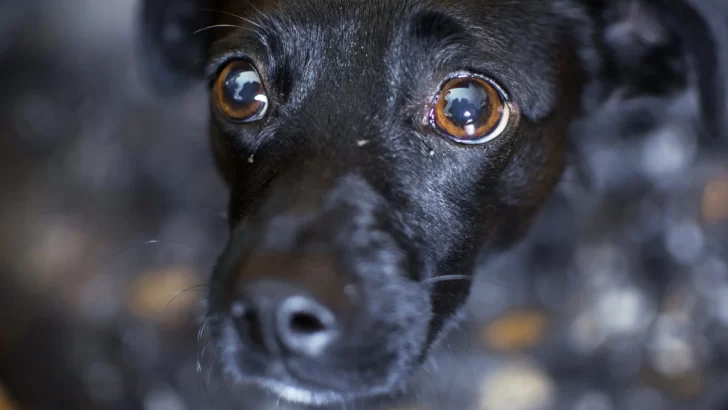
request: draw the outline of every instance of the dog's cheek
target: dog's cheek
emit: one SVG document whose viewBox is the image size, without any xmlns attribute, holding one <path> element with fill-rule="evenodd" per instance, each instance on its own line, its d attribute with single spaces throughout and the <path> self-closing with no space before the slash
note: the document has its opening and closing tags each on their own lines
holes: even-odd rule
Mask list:
<svg viewBox="0 0 728 410">
<path fill-rule="evenodd" d="M 563 121 L 552 121 L 541 125 L 542 132 L 534 126 L 523 132 L 510 162 L 501 175 L 497 192 L 498 200 L 502 206 L 500 224 L 498 228 L 500 240 L 505 247 L 520 239 L 527 231 L 542 205 L 552 194 L 565 168 L 567 151 L 567 127 Z"/>
<path fill-rule="evenodd" d="M 209 141 L 214 161 L 220 174 L 229 186 L 233 186 L 236 172 L 235 155 L 236 150 L 234 145 L 229 138 L 220 131 L 214 121 L 211 121 L 209 136 Z"/>
<path fill-rule="evenodd" d="M 411 374 L 429 349 L 428 337 L 430 324 L 433 313 L 433 308 L 426 292 L 418 286 L 412 286 L 404 292 L 400 292 L 396 300 L 400 301 L 394 307 L 391 319 L 397 323 L 398 335 L 391 335 L 399 340 L 391 345 L 398 350 L 398 359 L 390 374 L 400 377 Z"/>
<path fill-rule="evenodd" d="M 444 281 L 436 284 L 433 289 L 431 298 L 434 313 L 430 322 L 430 328 L 428 336 L 428 343 L 433 346 L 446 335 L 462 318 L 462 313 L 470 294 L 471 285 L 469 281 Z M 472 271 L 472 268 L 466 271 Z"/>
<path fill-rule="evenodd" d="M 516 149 L 510 162 L 502 174 L 501 182 L 500 199 L 505 205 L 526 210 L 539 206 L 551 193 L 565 166 L 567 129 L 561 124 L 549 124 L 542 133 L 532 129 L 525 132 Z"/>
<path fill-rule="evenodd" d="M 367 338 L 380 340 L 381 348 L 389 351 L 396 359 L 385 365 L 388 369 L 386 371 L 390 378 L 401 378 L 405 374 L 411 372 L 428 347 L 427 338 L 433 311 L 429 293 L 421 284 L 402 277 L 395 278 L 370 271 L 366 276 L 361 278 L 361 286 L 366 289 L 367 316 L 373 319 L 371 333 Z"/>
<path fill-rule="evenodd" d="M 583 87 L 583 68 L 578 57 L 574 52 L 570 40 L 566 40 L 556 51 L 557 58 L 555 62 L 558 74 L 553 80 L 557 85 L 558 94 L 557 103 L 549 116 L 537 122 L 533 122 L 523 116 L 519 122 L 517 132 L 519 136 L 511 161 L 501 175 L 499 197 L 502 204 L 509 209 L 513 235 L 522 235 L 528 228 L 533 218 L 542 205 L 552 194 L 565 168 L 567 157 L 570 125 L 580 110 Z"/>
</svg>

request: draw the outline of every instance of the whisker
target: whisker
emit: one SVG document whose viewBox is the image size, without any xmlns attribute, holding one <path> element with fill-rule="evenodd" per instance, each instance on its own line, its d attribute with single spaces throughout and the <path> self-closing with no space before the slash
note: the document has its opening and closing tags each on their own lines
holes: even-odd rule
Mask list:
<svg viewBox="0 0 728 410">
<path fill-rule="evenodd" d="M 257 7 L 250 0 L 246 0 L 246 3 L 257 12 L 260 16 L 264 17 L 268 17 L 266 14 L 262 13 L 262 11 Z"/>
<path fill-rule="evenodd" d="M 156 239 L 154 240 L 150 240 L 144 241 L 140 244 L 145 245 L 167 244 L 171 244 L 180 245 L 190 248 L 191 250 L 193 247 L 188 244 L 182 242 L 176 241 L 160 240 Z M 124 251 L 129 250 L 133 248 L 133 246 L 130 246 L 129 248 Z"/>
<path fill-rule="evenodd" d="M 198 393 L 205 396 L 208 400 L 211 400 L 211 398 L 207 385 L 201 372 L 201 367 L 197 374 L 198 386 Z"/>
<path fill-rule="evenodd" d="M 425 367 L 422 367 L 423 371 L 427 374 L 432 382 L 434 387 L 437 394 L 437 402 L 439 403 L 443 403 L 443 395 L 434 377 L 430 371 Z"/>
<path fill-rule="evenodd" d="M 202 357 L 203 353 L 204 355 L 204 350 L 203 352 L 197 354 L 196 365 L 196 370 L 198 386 L 198 393 L 202 394 L 204 391 L 204 395 L 209 401 L 211 398 L 203 372 Z"/>
<path fill-rule="evenodd" d="M 199 374 L 203 371 L 202 359 L 203 361 L 206 345 L 207 347 L 207 340 L 203 345 L 199 352 L 198 351 L 196 362 L 196 369 Z"/>
<path fill-rule="evenodd" d="M 470 333 L 460 322 L 457 322 L 453 324 L 454 328 L 461 332 L 467 338 L 468 344 L 468 350 L 471 350 L 473 347 L 472 339 Z"/>
<path fill-rule="evenodd" d="M 203 357 L 209 344 L 210 338 L 208 338 L 204 344 L 202 348 L 200 353 L 200 357 Z"/>
<path fill-rule="evenodd" d="M 199 284 L 201 285 L 197 285 L 191 286 L 185 289 L 175 292 L 171 298 L 164 307 L 169 307 L 170 304 L 181 294 L 188 291 L 197 289 L 202 288 L 204 288 L 203 289 L 207 287 L 207 284 Z"/>
<path fill-rule="evenodd" d="M 448 281 L 463 280 L 467 281 L 471 281 L 473 277 L 466 275 L 443 275 L 445 276 L 440 276 L 426 279 L 421 282 L 423 284 L 429 284 Z"/>
<path fill-rule="evenodd" d="M 207 322 L 210 316 L 206 315 L 202 322 L 198 331 L 197 340 L 198 344 L 201 341 L 205 328 Z"/>
<path fill-rule="evenodd" d="M 142 241 L 130 241 L 131 244 L 127 246 L 110 256 L 102 265 L 103 268 L 112 265 L 116 260 L 139 247 L 144 247 L 152 245 L 159 246 L 163 245 L 168 244 L 178 245 L 190 249 L 194 249 L 194 247 L 188 244 L 182 242 L 154 239 L 150 240 Z"/>
<path fill-rule="evenodd" d="M 198 390 L 203 390 L 205 396 L 209 401 L 211 398 L 208 387 L 209 382 L 206 378 L 203 369 L 202 360 L 206 351 L 210 338 L 208 338 L 205 342 L 200 352 L 198 353 L 196 361 L 196 369 L 198 384 Z M 209 379 L 209 373 L 207 378 Z"/>
<path fill-rule="evenodd" d="M 245 27 L 236 25 L 226 24 L 216 24 L 218 25 L 213 25 L 202 28 L 194 31 L 193 34 L 197 34 L 204 31 L 215 28 L 234 28 L 245 29 Z"/>
<path fill-rule="evenodd" d="M 234 17 L 253 25 L 259 28 L 261 28 L 261 26 L 253 21 L 245 18 L 236 14 L 220 10 L 202 8 L 201 10 L 203 11 L 216 12 Z"/>
</svg>

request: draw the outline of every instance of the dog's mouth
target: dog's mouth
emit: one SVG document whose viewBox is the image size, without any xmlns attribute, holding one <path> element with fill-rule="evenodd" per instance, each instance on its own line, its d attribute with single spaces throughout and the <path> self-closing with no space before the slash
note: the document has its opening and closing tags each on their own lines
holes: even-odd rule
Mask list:
<svg viewBox="0 0 728 410">
<path fill-rule="evenodd" d="M 348 397 L 340 393 L 332 391 L 322 391 L 303 388 L 290 384 L 283 383 L 279 381 L 267 379 L 254 380 L 255 385 L 268 391 L 276 395 L 282 399 L 292 403 L 305 405 L 322 406 L 333 403 L 348 401 Z"/>
<path fill-rule="evenodd" d="M 324 358 L 320 361 L 301 362 L 282 355 L 263 352 L 244 341 L 231 319 L 227 318 L 221 321 L 217 338 L 218 350 L 224 374 L 236 384 L 253 386 L 273 394 L 282 400 L 296 404 L 312 406 L 322 406 L 380 395 L 393 390 L 392 380 L 403 381 L 406 377 L 406 368 L 392 369 L 387 365 L 389 361 L 382 358 L 380 365 L 388 369 L 371 378 L 360 378 L 352 368 L 345 371 Z M 358 360 L 354 354 L 350 361 Z M 362 366 L 372 365 L 362 362 Z"/>
<path fill-rule="evenodd" d="M 233 377 L 236 382 L 243 384 L 250 384 L 274 394 L 284 400 L 294 403 L 306 405 L 323 405 L 343 401 L 347 398 L 346 392 L 331 386 L 306 380 L 305 375 L 296 376 L 283 357 L 273 358 L 257 353 L 243 342 L 231 321 L 227 320 L 223 323 L 219 342 L 222 362 L 226 374 Z"/>
<path fill-rule="evenodd" d="M 412 282 L 412 287 L 394 287 L 377 292 L 377 300 L 366 300 L 362 313 L 346 317 L 337 312 L 341 320 L 340 329 L 322 348 L 295 350 L 276 334 L 271 320 L 266 320 L 264 314 L 250 322 L 265 321 L 259 329 L 240 324 L 236 305 L 227 311 L 215 309 L 209 315 L 214 350 L 224 373 L 235 385 L 253 385 L 274 394 L 283 400 L 300 404 L 320 406 L 358 399 L 364 399 L 392 392 L 408 379 L 425 350 L 430 318 L 429 296 L 419 285 Z"/>
</svg>

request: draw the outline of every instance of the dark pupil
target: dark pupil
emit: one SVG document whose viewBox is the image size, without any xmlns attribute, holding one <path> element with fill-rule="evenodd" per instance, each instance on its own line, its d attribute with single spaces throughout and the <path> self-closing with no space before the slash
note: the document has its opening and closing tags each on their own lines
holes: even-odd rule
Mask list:
<svg viewBox="0 0 728 410">
<path fill-rule="evenodd" d="M 252 106 L 254 104 L 259 104 L 255 97 L 262 94 L 262 85 L 258 79 L 257 75 L 254 71 L 250 71 L 239 69 L 230 73 L 225 83 L 225 90 L 227 98 L 235 104 L 244 107 Z"/>
<path fill-rule="evenodd" d="M 446 116 L 450 118 L 456 125 L 463 127 L 474 123 L 478 126 L 478 122 L 482 121 L 485 112 L 488 107 L 489 103 L 487 91 L 481 86 L 472 80 L 462 80 L 449 89 L 445 97 L 446 103 L 444 111 Z"/>
</svg>

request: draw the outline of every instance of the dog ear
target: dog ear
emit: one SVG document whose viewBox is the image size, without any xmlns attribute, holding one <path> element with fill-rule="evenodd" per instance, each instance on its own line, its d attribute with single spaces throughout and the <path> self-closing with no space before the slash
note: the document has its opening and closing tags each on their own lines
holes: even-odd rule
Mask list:
<svg viewBox="0 0 728 410">
<path fill-rule="evenodd" d="M 209 49 L 212 43 L 230 32 L 231 28 L 238 27 L 243 28 L 252 24 L 251 17 L 277 4 L 278 0 L 140 0 L 140 7 L 138 16 L 137 43 L 140 52 L 143 75 L 155 92 L 165 94 L 176 93 L 184 90 L 193 83 L 203 78 Z"/>
<path fill-rule="evenodd" d="M 145 81 L 155 92 L 163 94 L 176 93 L 186 89 L 195 82 L 203 78 L 207 52 L 212 40 L 210 32 L 204 28 L 214 23 L 215 15 L 207 11 L 215 1 L 203 0 L 141 0 L 138 17 L 137 45 L 140 56 L 142 72 Z"/>
<path fill-rule="evenodd" d="M 596 27 L 596 47 L 601 50 L 601 60 L 599 76 L 599 88 L 602 95 L 618 94 L 624 97 L 668 97 L 689 89 L 697 90 L 703 124 L 706 132 L 725 136 L 728 131 L 728 111 L 726 105 L 726 83 L 728 71 L 728 8 L 717 0 L 712 8 L 707 5 L 713 1 L 679 0 L 598 0 L 586 2 Z"/>
</svg>

